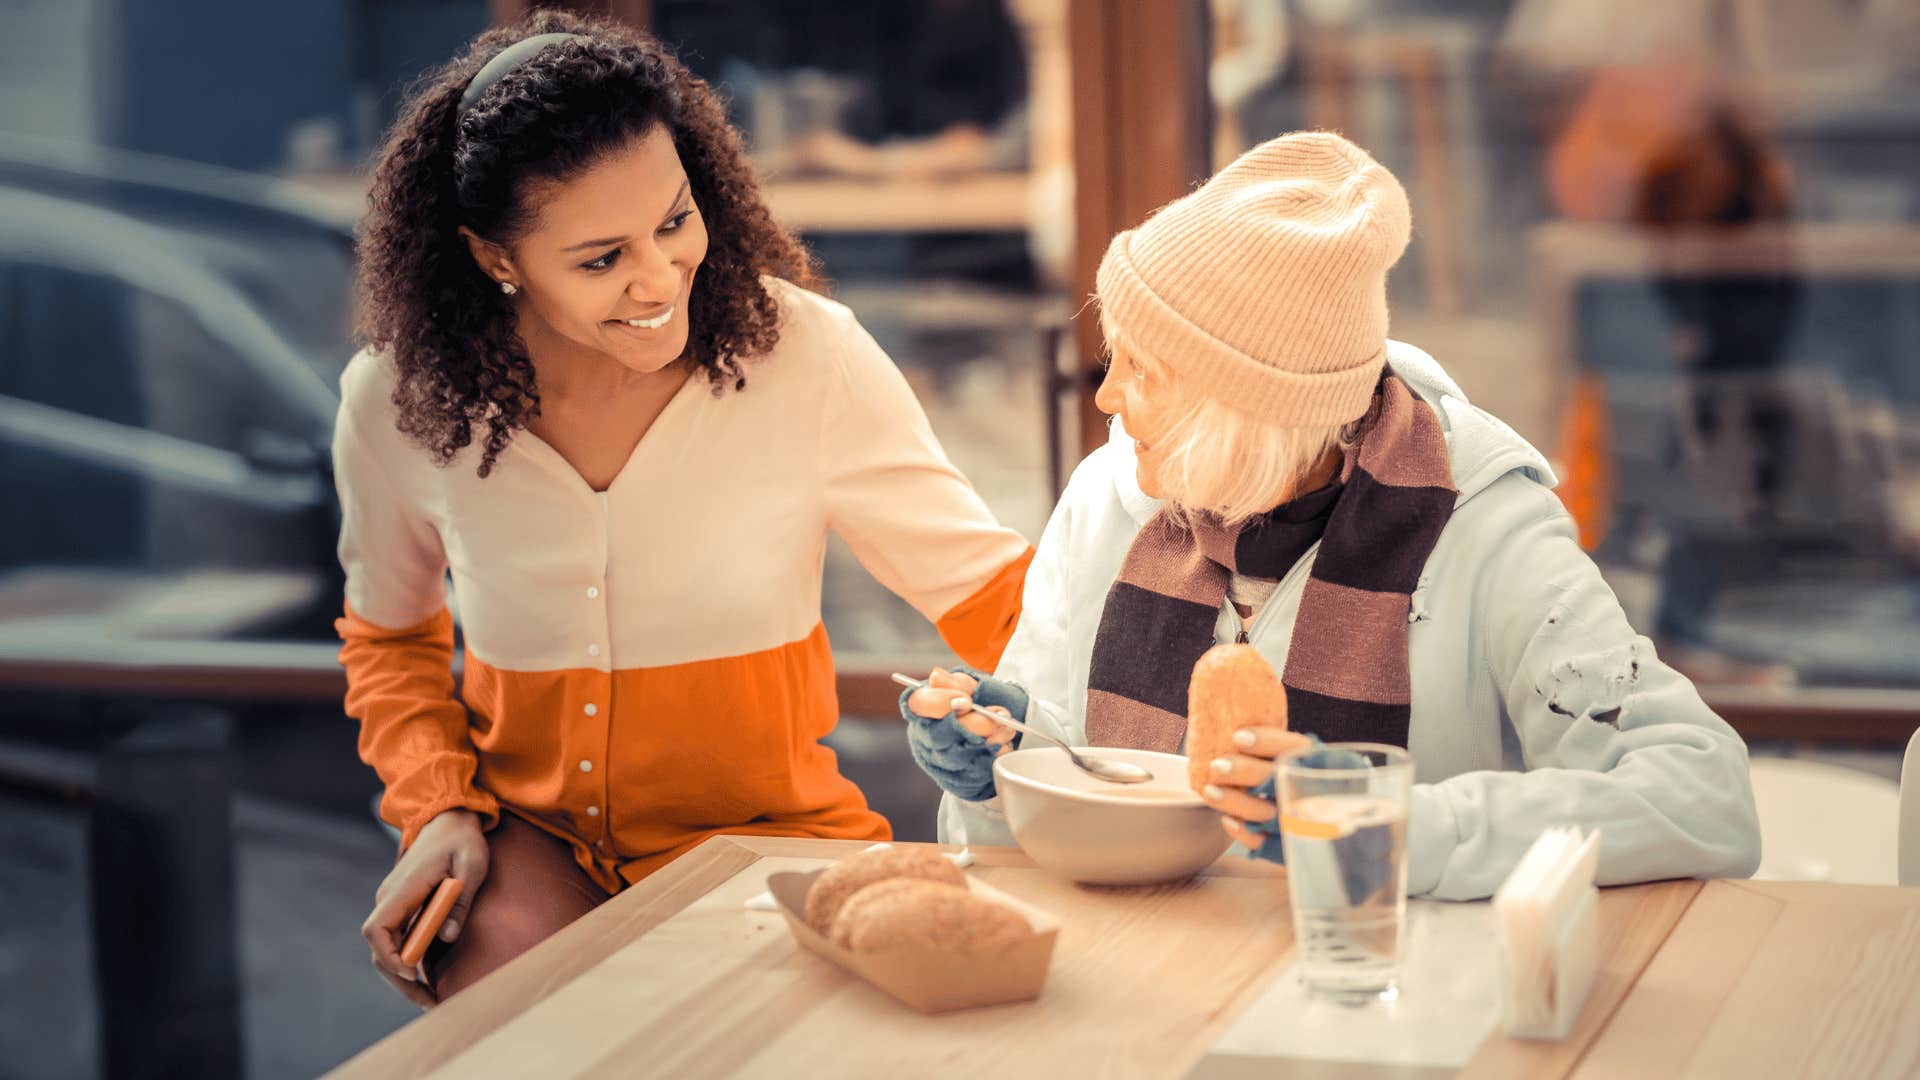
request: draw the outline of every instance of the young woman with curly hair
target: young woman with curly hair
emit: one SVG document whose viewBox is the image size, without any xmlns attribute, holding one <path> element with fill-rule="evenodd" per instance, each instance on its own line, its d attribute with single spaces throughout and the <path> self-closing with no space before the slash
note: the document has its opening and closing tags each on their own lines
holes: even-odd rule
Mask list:
<svg viewBox="0 0 1920 1080">
<path fill-rule="evenodd" d="M 363 928 L 378 969 L 423 1007 L 458 990 L 705 839 L 721 832 L 884 840 L 890 831 L 819 741 L 838 720 L 832 661 L 819 610 L 825 533 L 837 530 L 875 576 L 931 619 L 963 659 L 990 668 L 1015 624 L 1030 545 L 995 519 L 943 453 L 900 373 L 844 307 L 817 295 L 807 253 L 768 216 L 741 147 L 711 92 L 652 38 L 605 23 L 553 12 L 486 34 L 417 90 L 381 152 L 361 238 L 360 296 L 367 347 L 347 368 L 334 447 L 347 581 L 342 654 L 362 755 L 386 784 L 380 813 L 402 832 L 401 855 Z M 424 965 L 409 971 L 397 955 L 401 929 L 436 885 L 451 875 L 463 896 Z M 460 694 L 452 681 L 453 622 L 444 582 L 450 572 L 466 648 Z"/>
</svg>

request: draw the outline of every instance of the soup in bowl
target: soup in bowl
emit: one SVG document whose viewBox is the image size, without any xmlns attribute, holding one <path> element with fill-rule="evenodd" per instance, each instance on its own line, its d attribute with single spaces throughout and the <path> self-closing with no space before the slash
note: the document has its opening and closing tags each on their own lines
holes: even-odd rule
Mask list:
<svg viewBox="0 0 1920 1080">
<path fill-rule="evenodd" d="M 1150 782 L 1132 785 L 1112 784 L 1082 772 L 1058 747 L 1039 747 L 1002 754 L 993 764 L 996 782 L 1010 830 L 1019 846 L 1039 865 L 1076 881 L 1093 884 L 1148 884 L 1185 879 L 1212 863 L 1231 843 L 1219 823 L 1219 815 L 1187 787 L 1187 764 L 1183 756 L 1136 749 L 1089 748 L 1091 754 L 1141 765 L 1155 774 Z"/>
</svg>

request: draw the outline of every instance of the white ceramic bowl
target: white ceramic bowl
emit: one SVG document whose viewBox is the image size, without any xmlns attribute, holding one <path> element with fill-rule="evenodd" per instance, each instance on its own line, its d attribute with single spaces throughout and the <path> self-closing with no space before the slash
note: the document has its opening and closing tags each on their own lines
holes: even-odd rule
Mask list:
<svg viewBox="0 0 1920 1080">
<path fill-rule="evenodd" d="M 1013 751 L 995 759 L 995 779 L 1012 835 L 1037 864 L 1076 881 L 1094 884 L 1146 884 L 1186 879 L 1214 861 L 1231 843 L 1219 823 L 1219 815 L 1188 788 L 1185 757 L 1136 749 L 1095 748 L 1089 752 L 1145 766 L 1155 779 L 1139 785 L 1115 785 L 1090 776 L 1075 767 L 1061 749 L 1049 746 Z M 1142 789 L 1163 794 L 1141 796 Z"/>
</svg>

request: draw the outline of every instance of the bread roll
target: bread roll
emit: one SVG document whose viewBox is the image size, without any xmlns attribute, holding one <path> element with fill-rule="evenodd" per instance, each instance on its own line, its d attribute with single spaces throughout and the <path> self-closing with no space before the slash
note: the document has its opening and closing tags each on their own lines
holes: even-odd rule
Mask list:
<svg viewBox="0 0 1920 1080">
<path fill-rule="evenodd" d="M 1190 785 L 1197 794 L 1212 781 L 1211 760 L 1237 752 L 1231 737 L 1242 727 L 1264 725 L 1285 727 L 1288 721 L 1284 685 L 1264 658 L 1249 644 L 1234 643 L 1214 645 L 1195 664 L 1189 686 L 1187 750 Z"/>
<path fill-rule="evenodd" d="M 828 934 L 842 905 L 858 891 L 876 882 L 897 877 L 934 881 L 964 888 L 965 879 L 960 870 L 938 852 L 920 848 L 889 846 L 866 850 L 841 860 L 821 874 L 809 889 L 806 899 L 804 917 L 807 924 L 821 934 Z"/>
<path fill-rule="evenodd" d="M 1015 910 L 974 895 L 965 887 L 922 879 L 897 878 L 870 884 L 853 895 L 841 906 L 830 933 L 834 943 L 856 952 L 872 952 L 897 947 L 931 948 L 966 954 L 989 954 L 1030 937 L 1031 925 Z"/>
</svg>

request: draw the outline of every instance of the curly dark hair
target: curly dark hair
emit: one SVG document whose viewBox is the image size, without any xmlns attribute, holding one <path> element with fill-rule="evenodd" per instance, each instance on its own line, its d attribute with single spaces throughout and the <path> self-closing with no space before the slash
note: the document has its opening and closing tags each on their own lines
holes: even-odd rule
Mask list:
<svg viewBox="0 0 1920 1080">
<path fill-rule="evenodd" d="M 760 276 L 777 276 L 812 289 L 821 285 L 812 258 L 794 237 L 774 222 L 759 195 L 757 180 L 715 94 L 654 38 L 611 22 L 544 10 L 516 25 L 485 32 L 461 55 L 417 83 L 377 157 L 368 212 L 358 230 L 359 333 L 364 342 L 391 355 L 399 376 L 393 395 L 400 431 L 444 466 L 472 442 L 475 423 L 486 425 L 479 475 L 485 478 L 512 438 L 540 409 L 539 387 L 510 304 L 472 259 L 459 226 L 501 246 L 518 239 L 537 217 L 529 203 L 550 185 L 575 177 L 633 140 L 663 127 L 670 134 L 709 232 L 709 249 L 690 296 L 687 359 L 706 373 L 717 393 L 746 387 L 741 360 L 765 353 L 778 341 L 778 306 Z M 473 75 L 497 52 L 528 36 L 556 31 L 585 35 L 546 48 L 486 90 L 463 116 L 458 104 Z"/>
</svg>

